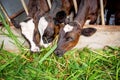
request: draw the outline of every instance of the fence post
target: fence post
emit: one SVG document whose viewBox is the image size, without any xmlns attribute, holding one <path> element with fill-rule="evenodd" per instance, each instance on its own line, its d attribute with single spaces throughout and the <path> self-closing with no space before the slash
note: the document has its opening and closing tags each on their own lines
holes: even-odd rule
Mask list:
<svg viewBox="0 0 120 80">
<path fill-rule="evenodd" d="M 48 5 L 51 10 L 51 0 L 47 0 Z"/>
<path fill-rule="evenodd" d="M 78 10 L 77 4 L 77 1 L 75 0 L 73 0 L 73 1 L 74 6 L 75 10 L 76 15 Z"/>
<path fill-rule="evenodd" d="M 100 5 L 101 13 L 102 25 L 105 25 L 104 12 L 103 0 L 100 0 Z"/>
<path fill-rule="evenodd" d="M 25 11 L 27 15 L 29 14 L 28 11 L 26 4 L 24 0 L 21 0 L 21 2 Z"/>
</svg>

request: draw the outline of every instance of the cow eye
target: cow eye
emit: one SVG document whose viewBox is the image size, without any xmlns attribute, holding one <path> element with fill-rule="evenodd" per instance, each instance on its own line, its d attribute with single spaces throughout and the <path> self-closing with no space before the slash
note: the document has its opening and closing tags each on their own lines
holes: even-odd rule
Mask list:
<svg viewBox="0 0 120 80">
<path fill-rule="evenodd" d="M 65 40 L 69 41 L 73 41 L 73 38 L 71 37 L 69 37 Z"/>
</svg>

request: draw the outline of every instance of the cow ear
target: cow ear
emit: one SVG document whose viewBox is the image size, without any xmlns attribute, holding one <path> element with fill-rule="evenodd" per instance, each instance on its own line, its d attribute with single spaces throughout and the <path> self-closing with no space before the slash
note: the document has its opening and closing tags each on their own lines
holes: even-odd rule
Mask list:
<svg viewBox="0 0 120 80">
<path fill-rule="evenodd" d="M 83 28 L 81 34 L 87 37 L 92 36 L 97 30 L 98 29 L 92 28 Z"/>
<path fill-rule="evenodd" d="M 65 20 L 67 16 L 66 15 L 65 11 L 60 11 L 56 14 L 55 19 L 55 20 L 59 22 L 59 23 L 63 23 Z"/>
</svg>

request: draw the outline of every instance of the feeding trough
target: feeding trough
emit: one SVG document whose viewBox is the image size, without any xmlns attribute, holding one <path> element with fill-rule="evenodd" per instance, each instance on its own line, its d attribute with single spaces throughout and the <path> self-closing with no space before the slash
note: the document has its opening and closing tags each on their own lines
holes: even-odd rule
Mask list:
<svg viewBox="0 0 120 80">
<path fill-rule="evenodd" d="M 79 42 L 78 43 L 75 48 L 81 49 L 82 48 L 86 47 L 94 49 L 101 49 L 105 47 L 105 46 L 120 47 L 120 26 L 110 26 L 94 25 L 87 25 L 85 26 L 84 27 L 84 28 L 89 27 L 93 27 L 97 29 L 96 33 L 90 37 L 80 36 Z M 4 35 L 0 35 L 0 47 L 2 43 L 4 40 L 4 49 L 12 52 L 17 52 L 19 51 L 17 47 L 13 44 L 11 39 L 8 37 Z M 20 29 L 17 29 L 13 27 L 11 27 L 12 32 L 17 36 L 18 36 L 18 40 L 22 41 L 20 42 L 23 43 L 23 46 L 29 48 L 29 46 L 27 42 L 23 37 L 21 34 L 21 33 Z M 2 31 L 7 32 L 5 29 L 2 29 Z M 2 34 L 1 32 L 0 34 Z"/>
</svg>

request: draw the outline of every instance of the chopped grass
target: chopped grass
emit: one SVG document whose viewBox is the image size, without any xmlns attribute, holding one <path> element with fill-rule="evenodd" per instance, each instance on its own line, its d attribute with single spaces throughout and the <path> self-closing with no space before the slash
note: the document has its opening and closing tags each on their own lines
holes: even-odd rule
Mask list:
<svg viewBox="0 0 120 80">
<path fill-rule="evenodd" d="M 0 47 L 0 80 L 120 80 L 120 48 L 118 47 L 107 47 L 102 50 L 94 50 L 89 48 L 85 48 L 81 50 L 76 49 L 68 51 L 64 56 L 60 58 L 55 56 L 53 53 L 54 48 L 55 50 L 56 45 L 51 48 L 50 47 L 46 48 L 42 48 L 40 53 L 34 53 L 32 54 L 21 45 L 22 44 L 18 42 L 17 38 L 13 33 L 12 34 L 10 29 L 7 29 L 9 27 L 6 23 L 6 28 L 8 32 L 7 34 L 13 41 L 17 47 L 21 50 L 20 53 L 9 52 L 9 51 L 3 49 L 4 45 L 4 41 L 3 41 L 1 46 Z"/>
</svg>

